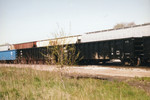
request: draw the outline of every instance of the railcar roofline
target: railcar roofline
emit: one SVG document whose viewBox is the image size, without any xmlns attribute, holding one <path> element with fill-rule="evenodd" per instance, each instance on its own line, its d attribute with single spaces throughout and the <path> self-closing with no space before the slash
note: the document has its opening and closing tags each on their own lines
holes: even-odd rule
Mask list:
<svg viewBox="0 0 150 100">
<path fill-rule="evenodd" d="M 150 25 L 150 23 L 143 23 L 145 24 L 135 25 L 130 27 L 126 27 L 115 29 L 109 29 L 97 31 L 90 32 L 84 33 L 87 34 L 92 34 L 102 32 L 112 31 L 117 30 L 125 29 L 129 28 L 138 27 L 149 25 Z"/>
</svg>

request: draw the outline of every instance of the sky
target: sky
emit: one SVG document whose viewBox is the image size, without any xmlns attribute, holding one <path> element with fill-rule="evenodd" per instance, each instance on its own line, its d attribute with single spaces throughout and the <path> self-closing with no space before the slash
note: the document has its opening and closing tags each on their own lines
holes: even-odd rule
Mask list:
<svg viewBox="0 0 150 100">
<path fill-rule="evenodd" d="M 96 31 L 113 28 L 113 26 L 117 24 L 118 23 L 124 23 L 133 22 L 136 24 L 150 23 L 150 0 L 0 0 L 0 44 L 8 43 L 12 44 L 17 43 L 21 43 L 25 42 L 42 40 L 52 38 L 54 38 L 54 34 L 60 31 L 60 29 L 64 31 L 64 33 L 71 35 L 81 35 L 88 32 Z"/>
</svg>

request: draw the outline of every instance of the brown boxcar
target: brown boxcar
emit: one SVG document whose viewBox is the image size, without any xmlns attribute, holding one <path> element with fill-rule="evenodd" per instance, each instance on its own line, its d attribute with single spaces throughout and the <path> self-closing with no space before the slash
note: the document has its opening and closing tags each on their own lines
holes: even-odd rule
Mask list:
<svg viewBox="0 0 150 100">
<path fill-rule="evenodd" d="M 36 47 L 36 42 L 29 42 L 25 43 L 15 44 L 13 44 L 13 48 L 16 49 L 23 49 Z"/>
</svg>

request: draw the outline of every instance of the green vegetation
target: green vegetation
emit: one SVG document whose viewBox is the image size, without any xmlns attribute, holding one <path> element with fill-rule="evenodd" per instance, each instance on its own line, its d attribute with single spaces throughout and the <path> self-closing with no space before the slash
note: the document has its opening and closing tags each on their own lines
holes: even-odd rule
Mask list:
<svg viewBox="0 0 150 100">
<path fill-rule="evenodd" d="M 133 87 L 132 87 L 127 84 L 123 82 L 111 81 L 104 80 L 88 79 L 72 79 L 64 77 L 62 77 L 60 73 L 43 71 L 39 71 L 27 68 L 26 69 L 20 68 L 7 68 L 1 67 L 0 70 L 0 100 L 51 100 L 150 100 L 150 98 L 147 94 L 147 93 L 140 89 Z"/>
<path fill-rule="evenodd" d="M 64 67 L 64 65 L 76 65 L 78 62 L 79 61 L 82 59 L 82 56 L 80 60 L 79 58 L 80 52 L 75 50 L 77 49 L 76 48 L 74 44 L 68 45 L 66 44 L 65 46 L 63 43 L 59 43 L 62 45 L 56 45 L 52 47 L 47 47 L 47 50 L 45 50 L 49 53 L 45 55 L 44 55 L 47 59 L 46 58 L 46 63 L 50 65 L 54 64 L 55 65 L 61 65 L 61 67 Z M 56 41 L 58 41 L 57 39 Z M 63 42 L 62 40 L 61 42 Z M 65 39 L 64 40 L 65 42 Z"/>
<path fill-rule="evenodd" d="M 68 35 L 67 33 L 62 30 L 64 29 L 58 27 L 58 31 L 54 32 L 56 33 L 51 33 L 54 35 L 54 39 L 49 41 L 49 45 L 51 46 L 47 46 L 47 47 L 46 51 L 43 51 L 48 53 L 44 54 L 42 52 L 42 54 L 46 59 L 46 63 L 50 65 L 54 64 L 55 65 L 62 65 L 59 67 L 64 67 L 64 65 L 76 65 L 81 59 L 82 61 L 82 56 L 81 58 L 80 53 L 77 49 L 75 45 L 77 41 L 77 37 L 75 36 L 71 36 L 70 31 Z"/>
<path fill-rule="evenodd" d="M 150 82 L 150 77 L 144 77 L 138 78 L 140 77 L 136 77 L 133 79 L 137 81 Z"/>
</svg>

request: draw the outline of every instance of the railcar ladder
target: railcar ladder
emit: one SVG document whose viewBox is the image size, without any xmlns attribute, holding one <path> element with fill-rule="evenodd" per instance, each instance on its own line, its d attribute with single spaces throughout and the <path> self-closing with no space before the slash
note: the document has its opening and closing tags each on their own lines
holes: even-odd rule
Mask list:
<svg viewBox="0 0 150 100">
<path fill-rule="evenodd" d="M 137 38 L 136 40 L 135 38 L 134 45 L 134 56 L 136 61 L 136 65 L 140 65 L 141 63 L 141 59 L 143 58 L 144 54 L 144 46 L 143 39 L 141 38 Z"/>
</svg>

